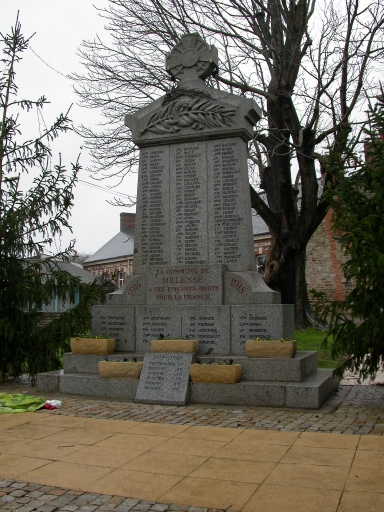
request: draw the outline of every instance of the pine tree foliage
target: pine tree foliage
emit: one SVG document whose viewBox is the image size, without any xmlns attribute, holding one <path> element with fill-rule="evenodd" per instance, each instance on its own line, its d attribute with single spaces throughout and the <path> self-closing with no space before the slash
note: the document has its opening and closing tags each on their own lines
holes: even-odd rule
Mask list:
<svg viewBox="0 0 384 512">
<path fill-rule="evenodd" d="M 330 321 L 330 331 L 327 339 L 333 339 L 332 352 L 333 357 L 345 356 L 343 365 L 337 371 L 341 376 L 345 369 L 351 369 L 359 372 L 360 377 L 374 376 L 379 368 L 383 367 L 384 349 L 384 313 L 383 309 L 384 287 L 384 110 L 384 94 L 377 97 L 377 103 L 370 107 L 368 127 L 365 131 L 364 158 L 359 162 L 356 155 L 349 154 L 348 163 L 355 162 L 356 169 L 339 173 L 337 188 L 326 193 L 334 211 L 333 218 L 334 227 L 344 232 L 341 241 L 347 260 L 343 267 L 343 271 L 351 290 L 344 301 L 321 302 L 321 296 L 319 306 L 323 321 Z"/>
<path fill-rule="evenodd" d="M 41 327 L 42 308 L 51 302 L 54 295 L 64 302 L 68 297 L 73 301 L 80 284 L 79 279 L 62 270 L 59 263 L 72 252 L 72 245 L 62 252 L 46 258 L 35 258 L 61 234 L 63 228 L 70 228 L 69 223 L 70 210 L 73 204 L 73 190 L 80 167 L 78 160 L 69 172 L 59 159 L 58 165 L 52 166 L 50 144 L 58 135 L 71 129 L 68 113 L 59 116 L 53 124 L 35 138 L 20 143 L 21 131 L 19 116 L 21 109 L 27 112 L 43 108 L 48 100 L 43 96 L 36 101 L 18 99 L 18 90 L 15 79 L 17 66 L 28 47 L 30 39 L 22 35 L 19 17 L 9 35 L 0 34 L 0 42 L 2 46 L 2 71 L 0 77 L 0 372 L 4 377 L 10 370 L 15 376 L 27 370 L 34 381 L 37 372 L 58 368 L 60 355 L 66 346 L 68 337 L 89 328 L 90 319 L 90 305 L 100 294 L 100 287 L 94 284 L 83 290 L 83 303 L 46 327 Z M 34 175 L 32 187 L 24 193 L 21 189 L 21 177 L 27 173 Z"/>
</svg>

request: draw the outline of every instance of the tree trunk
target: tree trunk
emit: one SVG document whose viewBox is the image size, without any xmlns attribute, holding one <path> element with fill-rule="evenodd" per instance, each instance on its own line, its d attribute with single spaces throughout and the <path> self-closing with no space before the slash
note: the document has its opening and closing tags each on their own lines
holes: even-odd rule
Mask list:
<svg viewBox="0 0 384 512">
<path fill-rule="evenodd" d="M 281 292 L 281 302 L 284 304 L 295 304 L 295 327 L 298 329 L 304 329 L 311 325 L 317 325 L 311 311 L 308 295 L 305 271 L 306 247 L 297 246 L 284 243 L 279 237 L 272 235 L 271 246 L 267 258 L 265 276 L 266 284 L 276 291 Z"/>
</svg>

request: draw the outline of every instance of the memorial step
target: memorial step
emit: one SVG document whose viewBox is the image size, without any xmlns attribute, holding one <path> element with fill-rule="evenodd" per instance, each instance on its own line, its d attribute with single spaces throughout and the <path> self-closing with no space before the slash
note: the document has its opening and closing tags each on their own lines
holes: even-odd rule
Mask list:
<svg viewBox="0 0 384 512">
<path fill-rule="evenodd" d="M 205 403 L 221 405 L 239 405 L 255 407 L 282 407 L 312 409 L 319 409 L 322 405 L 337 388 L 339 383 L 338 378 L 333 377 L 333 369 L 320 369 L 301 382 L 289 382 L 243 381 L 237 384 L 221 384 L 191 383 L 190 394 L 190 403 Z"/>
<path fill-rule="evenodd" d="M 224 384 L 190 383 L 190 403 L 195 403 L 260 407 L 282 407 L 312 409 L 318 409 L 336 389 L 339 383 L 338 379 L 333 377 L 333 369 L 319 369 L 314 373 L 301 382 L 242 381 L 236 384 Z M 69 374 L 57 372 L 38 374 L 38 391 L 53 391 L 55 384 L 61 393 L 77 395 L 85 395 L 103 398 L 130 400 L 135 400 L 139 380 L 113 379 L 101 379 L 98 374 L 81 374 L 77 373 Z"/>
<path fill-rule="evenodd" d="M 242 364 L 242 381 L 300 382 L 312 374 L 317 370 L 317 352 L 313 351 L 298 351 L 293 359 L 249 358 L 245 356 L 222 356 L 218 357 L 202 356 L 198 356 L 198 359 L 204 361 L 212 360 L 219 363 L 225 360 L 232 359 L 235 364 Z M 64 373 L 98 373 L 98 361 L 103 360 L 105 356 L 75 354 L 67 353 L 64 356 Z M 134 356 L 141 362 L 145 355 L 141 353 L 134 354 L 121 352 L 108 357 L 114 360 L 122 360 L 126 358 L 130 361 Z"/>
<path fill-rule="evenodd" d="M 125 400 L 134 400 L 135 398 L 139 382 L 139 380 L 133 380 L 113 378 L 102 378 L 97 374 L 68 374 L 64 373 L 58 377 L 59 391 L 64 394 L 85 395 L 103 398 L 109 398 Z M 48 375 L 46 374 L 38 374 L 41 375 Z M 39 390 L 40 388 L 38 383 Z"/>
</svg>

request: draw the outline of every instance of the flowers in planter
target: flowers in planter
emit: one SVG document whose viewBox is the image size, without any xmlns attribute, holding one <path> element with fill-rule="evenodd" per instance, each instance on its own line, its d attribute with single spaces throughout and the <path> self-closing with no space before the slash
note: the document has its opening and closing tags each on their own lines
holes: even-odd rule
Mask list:
<svg viewBox="0 0 384 512">
<path fill-rule="evenodd" d="M 105 355 L 113 354 L 115 350 L 115 340 L 107 335 L 102 335 L 94 337 L 88 333 L 85 333 L 85 337 L 80 336 L 75 338 L 70 338 L 70 345 L 72 353 L 77 354 Z"/>
<path fill-rule="evenodd" d="M 256 337 L 254 341 L 272 341 L 270 336 L 266 336 L 265 339 L 266 340 L 259 338 L 261 337 Z M 286 341 L 293 341 L 292 338 L 280 338 L 278 341 L 282 343 Z"/>
<path fill-rule="evenodd" d="M 206 360 L 201 359 L 197 359 L 197 363 L 200 364 L 207 364 L 212 365 L 210 364 L 224 365 L 229 366 L 227 365 L 232 365 L 234 364 L 234 360 L 232 359 L 224 359 L 221 361 L 214 362 L 216 361 L 212 358 L 210 358 Z"/>
<path fill-rule="evenodd" d="M 205 364 L 209 365 L 214 364 L 214 360 L 210 358 L 206 360 L 198 359 L 196 360 L 197 364 Z"/>
<path fill-rule="evenodd" d="M 242 373 L 242 368 L 241 364 L 234 364 L 232 359 L 225 360 L 225 359 L 216 364 L 213 359 L 203 360 L 199 359 L 197 362 L 190 365 L 190 374 L 192 382 L 218 383 L 227 384 L 233 384 L 240 381 Z"/>
<path fill-rule="evenodd" d="M 199 350 L 199 341 L 187 338 L 171 338 L 168 334 L 167 338 L 164 334 L 160 334 L 160 337 L 156 339 L 152 339 L 150 342 L 151 352 L 170 352 L 193 353 L 197 353 Z"/>
<path fill-rule="evenodd" d="M 134 356 L 129 360 L 128 358 L 124 357 L 123 360 L 119 359 L 110 359 L 107 355 L 104 359 L 104 361 L 115 362 L 132 362 L 137 363 L 138 361 L 137 357 L 135 356 Z"/>
<path fill-rule="evenodd" d="M 89 331 L 86 332 L 76 337 L 76 340 L 85 339 L 110 339 L 110 334 L 104 334 L 94 335 Z"/>
<path fill-rule="evenodd" d="M 291 358 L 295 357 L 296 351 L 296 341 L 289 338 L 282 338 L 275 340 L 268 339 L 262 341 L 259 337 L 253 340 L 246 340 L 245 347 L 247 356 L 251 358 Z"/>
<path fill-rule="evenodd" d="M 188 335 L 186 335 L 183 337 L 179 337 L 175 338 L 170 336 L 170 334 L 165 335 L 164 333 L 160 333 L 157 339 L 158 340 L 188 340 L 190 339 Z"/>
<path fill-rule="evenodd" d="M 135 379 L 139 379 L 139 378 L 143 363 L 142 361 L 138 361 L 136 356 L 133 356 L 130 361 L 126 356 L 123 360 L 115 359 L 111 359 L 105 356 L 104 360 L 99 361 L 98 366 L 100 377 L 105 378 L 112 378 Z"/>
</svg>

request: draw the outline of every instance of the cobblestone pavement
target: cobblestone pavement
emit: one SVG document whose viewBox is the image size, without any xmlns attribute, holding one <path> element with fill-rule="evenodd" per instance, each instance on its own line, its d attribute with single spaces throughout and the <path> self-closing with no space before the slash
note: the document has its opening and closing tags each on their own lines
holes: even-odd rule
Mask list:
<svg viewBox="0 0 384 512">
<path fill-rule="evenodd" d="M 170 406 L 139 404 L 123 402 L 76 398 L 64 398 L 62 408 L 51 412 L 56 414 L 94 418 L 145 421 L 156 423 L 162 423 L 204 426 L 214 426 L 226 428 L 244 428 L 289 431 L 309 431 L 335 433 L 339 434 L 384 435 L 384 386 L 360 386 L 340 386 L 338 391 L 317 411 L 244 407 L 230 407 L 226 406 L 218 407 L 194 404 L 186 406 Z M 39 414 L 47 413 L 40 410 Z"/>
<path fill-rule="evenodd" d="M 335 433 L 339 434 L 384 435 L 384 385 L 356 385 L 340 386 L 334 395 L 318 410 L 283 409 L 239 406 L 211 406 L 195 404 L 184 406 L 175 406 L 140 404 L 124 401 L 100 399 L 55 393 L 43 395 L 48 399 L 62 399 L 62 408 L 48 412 L 53 414 L 107 419 L 131 420 L 145 422 L 206 426 L 205 425 L 227 428 L 244 428 L 289 431 L 309 431 Z M 35 395 L 41 394 L 24 382 L 19 384 L 0 384 L 0 390 L 8 393 L 19 392 Z M 47 414 L 47 411 L 41 410 L 36 414 Z"/>
<path fill-rule="evenodd" d="M 115 496 L 69 490 L 53 487 L 8 480 L 0 478 L 0 511 L 6 511 L 15 510 L 19 512 L 98 512 L 177 512 L 224 512 L 224 509 L 212 509 L 157 503 L 152 501 L 140 500 Z"/>
<path fill-rule="evenodd" d="M 317 411 L 223 406 L 219 407 L 192 404 L 184 407 L 138 404 L 130 402 L 98 400 L 87 397 L 47 396 L 63 400 L 62 408 L 52 411 L 39 410 L 36 414 L 48 414 L 78 416 L 93 418 L 145 421 L 149 422 L 205 426 L 205 425 L 229 428 L 262 429 L 286 431 L 307 431 L 339 434 L 384 435 L 384 385 L 354 386 L 340 386 L 337 392 Z M 224 512 L 217 509 L 210 509 L 158 503 L 115 496 L 100 495 L 32 484 L 0 478 L 0 511 L 13 510 L 20 512 L 54 512 L 58 511 L 77 512 L 109 511 L 120 512 L 152 512 L 181 511 L 194 512 Z M 0 391 L 35 394 L 33 388 L 26 389 L 20 385 L 1 385 Z"/>
</svg>

